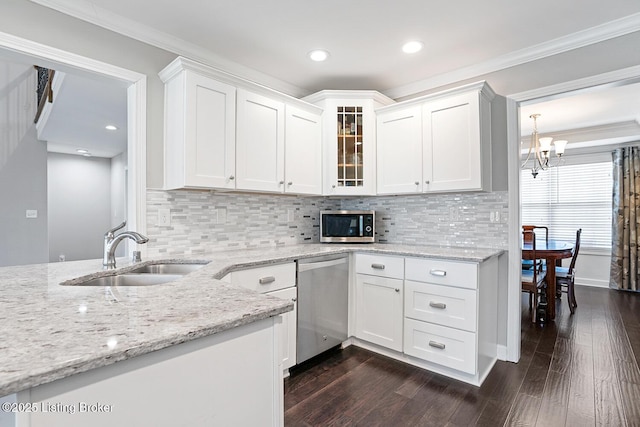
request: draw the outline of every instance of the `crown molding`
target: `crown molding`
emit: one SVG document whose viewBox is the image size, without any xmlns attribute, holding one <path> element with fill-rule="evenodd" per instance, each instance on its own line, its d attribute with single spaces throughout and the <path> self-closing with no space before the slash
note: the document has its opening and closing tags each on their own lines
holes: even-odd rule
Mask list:
<svg viewBox="0 0 640 427">
<path fill-rule="evenodd" d="M 594 141 L 619 140 L 623 139 L 628 141 L 635 140 L 640 140 L 640 123 L 636 119 L 624 121 L 583 127 L 579 128 L 545 132 L 543 136 L 551 136 L 556 140 L 568 140 L 570 145 L 575 147 L 577 143 L 589 143 Z M 526 135 L 521 138 L 522 143 L 529 145 L 532 136 Z"/>
<path fill-rule="evenodd" d="M 639 31 L 640 31 L 640 12 L 620 19 L 609 22 L 537 45 L 509 53 L 481 63 L 442 74 L 409 84 L 383 91 L 384 94 L 394 99 L 408 96 L 428 90 L 462 81 L 541 59 Z"/>
<path fill-rule="evenodd" d="M 309 95 L 302 98 L 305 102 L 316 103 L 328 99 L 371 99 L 376 103 L 383 105 L 387 105 L 395 103 L 394 100 L 379 92 L 374 90 L 323 90 Z"/>
<path fill-rule="evenodd" d="M 199 46 L 106 10 L 95 6 L 89 0 L 29 0 L 29 1 L 128 37 L 150 45 L 194 60 L 221 69 L 255 83 L 267 86 L 294 97 L 304 96 L 308 92 L 298 87 L 227 59 Z"/>
</svg>

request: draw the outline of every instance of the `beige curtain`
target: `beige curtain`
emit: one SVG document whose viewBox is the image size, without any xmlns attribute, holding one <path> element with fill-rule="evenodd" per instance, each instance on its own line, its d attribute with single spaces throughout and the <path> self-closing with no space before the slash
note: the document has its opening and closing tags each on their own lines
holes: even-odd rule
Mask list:
<svg viewBox="0 0 640 427">
<path fill-rule="evenodd" d="M 612 232 L 612 251 L 610 277 L 610 288 L 635 291 L 639 291 L 639 268 L 640 264 L 638 246 L 638 240 L 640 233 L 640 147 L 630 147 L 613 150 L 613 198 L 612 205 L 613 209 Z"/>
</svg>

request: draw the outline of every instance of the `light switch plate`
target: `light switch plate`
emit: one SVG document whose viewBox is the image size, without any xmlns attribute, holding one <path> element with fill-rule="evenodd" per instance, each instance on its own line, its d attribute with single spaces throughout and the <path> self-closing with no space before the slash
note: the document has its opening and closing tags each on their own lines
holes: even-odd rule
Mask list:
<svg viewBox="0 0 640 427">
<path fill-rule="evenodd" d="M 26 218 L 31 219 L 36 219 L 38 216 L 38 210 L 28 209 L 26 211 Z"/>
</svg>

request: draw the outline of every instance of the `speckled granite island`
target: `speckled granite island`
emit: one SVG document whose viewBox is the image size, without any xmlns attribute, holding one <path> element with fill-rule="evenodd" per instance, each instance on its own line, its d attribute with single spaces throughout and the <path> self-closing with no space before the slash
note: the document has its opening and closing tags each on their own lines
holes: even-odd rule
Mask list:
<svg viewBox="0 0 640 427">
<path fill-rule="evenodd" d="M 226 371 L 231 375 L 246 376 L 247 372 L 232 372 L 239 366 L 254 365 L 251 358 L 267 361 L 259 367 L 272 396 L 263 396 L 268 410 L 274 413 L 269 425 L 282 424 L 282 387 L 277 366 L 277 316 L 293 309 L 292 302 L 260 294 L 217 280 L 234 269 L 276 263 L 341 252 L 366 252 L 392 255 L 481 262 L 501 254 L 500 250 L 427 247 L 383 244 L 349 245 L 307 244 L 273 248 L 217 252 L 179 259 L 184 262 L 209 261 L 206 266 L 171 283 L 149 286 L 109 287 L 61 286 L 62 281 L 93 274 L 102 276 L 101 260 L 82 261 L 0 268 L 0 320 L 3 330 L 0 345 L 0 396 L 17 394 L 18 402 L 2 408 L 20 409 L 1 413 L 6 419 L 7 412 L 17 412 L 18 418 L 28 412 L 62 412 L 72 407 L 18 407 L 19 403 L 60 396 L 62 402 L 66 390 L 55 387 L 65 379 L 79 378 L 74 387 L 80 389 L 104 382 L 109 393 L 126 395 L 127 382 L 108 383 L 112 377 L 126 378 L 132 384 L 143 382 L 149 388 L 162 387 L 172 382 L 170 389 L 177 392 L 163 399 L 154 396 L 150 406 L 140 403 L 138 414 L 131 412 L 131 418 L 149 424 L 148 408 L 166 408 L 167 414 L 185 410 L 184 402 L 179 406 L 174 399 L 203 394 L 203 401 L 219 400 L 225 406 L 224 395 L 233 396 L 233 390 L 220 390 L 212 396 L 197 383 L 191 391 L 189 382 L 181 383 L 180 379 L 217 367 L 213 375 Z M 86 402 L 89 415 L 101 412 L 112 413 L 120 410 L 108 393 L 100 401 Z M 202 419 L 195 409 L 179 417 L 184 425 L 209 425 L 225 419 L 212 415 Z M 133 269 L 126 261 L 119 260 L 118 271 Z M 158 369 L 136 376 L 150 365 L 157 365 Z M 184 359 L 183 364 L 171 365 L 174 358 Z M 249 378 L 237 384 L 254 384 L 254 378 Z M 106 425 L 113 425 L 110 416 L 103 416 Z M 208 353 L 208 348 L 219 348 L 225 351 Z M 254 337 L 243 343 L 243 337 Z M 138 396 L 141 403 L 146 396 Z M 127 411 L 136 411 L 135 405 Z M 210 387 L 217 388 L 214 380 Z"/>
</svg>

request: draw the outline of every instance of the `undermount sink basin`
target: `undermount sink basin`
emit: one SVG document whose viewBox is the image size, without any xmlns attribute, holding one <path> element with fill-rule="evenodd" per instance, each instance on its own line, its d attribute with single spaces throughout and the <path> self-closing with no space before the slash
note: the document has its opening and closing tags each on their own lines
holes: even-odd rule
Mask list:
<svg viewBox="0 0 640 427">
<path fill-rule="evenodd" d="M 188 264 L 174 263 L 162 263 L 158 264 L 149 264 L 129 271 L 129 273 L 153 274 L 166 275 L 185 275 L 202 268 L 205 264 L 192 263 Z"/>
<path fill-rule="evenodd" d="M 184 276 L 181 274 L 122 274 L 118 275 L 99 277 L 75 284 L 75 286 L 143 286 L 156 285 L 170 282 L 179 279 Z"/>
<path fill-rule="evenodd" d="M 207 263 L 178 263 L 160 262 L 156 264 L 147 264 L 122 273 L 99 277 L 87 278 L 85 281 L 80 278 L 59 283 L 64 286 L 101 286 L 110 287 L 125 286 L 148 286 L 168 283 L 176 280 L 203 267 Z"/>
</svg>

